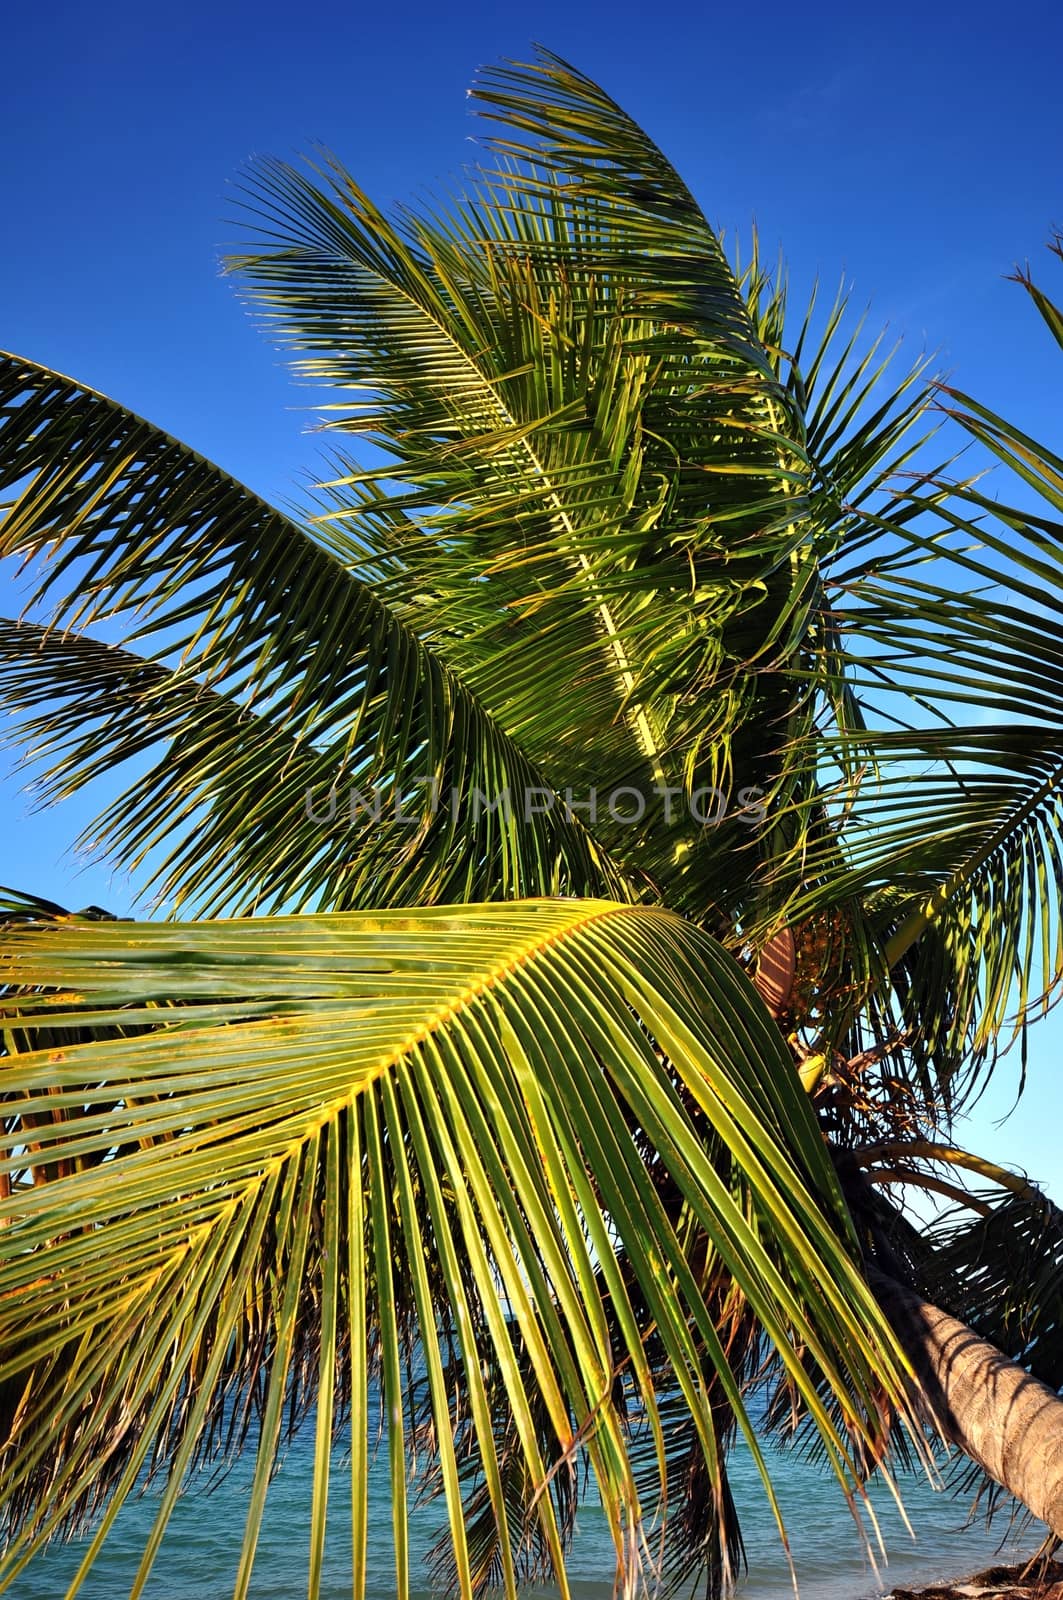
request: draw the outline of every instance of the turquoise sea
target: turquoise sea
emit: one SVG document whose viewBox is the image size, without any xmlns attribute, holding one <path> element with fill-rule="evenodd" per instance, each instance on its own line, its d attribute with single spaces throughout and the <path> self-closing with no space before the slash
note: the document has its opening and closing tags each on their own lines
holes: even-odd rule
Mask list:
<svg viewBox="0 0 1063 1600">
<path fill-rule="evenodd" d="M 832 1480 L 788 1451 L 772 1454 L 772 1469 L 793 1545 L 802 1600 L 863 1600 L 886 1593 L 893 1584 L 913 1584 L 968 1574 L 995 1561 L 1008 1522 L 1005 1513 L 990 1533 L 980 1524 L 965 1528 L 966 1504 L 931 1489 L 924 1478 L 905 1478 L 902 1494 L 917 1537 L 913 1543 L 885 1490 L 873 1494 L 889 1560 L 877 1575 L 867 1562 L 851 1518 Z M 227 1600 L 235 1573 L 247 1504 L 248 1468 L 242 1464 L 210 1494 L 197 1487 L 181 1498 L 145 1592 L 145 1600 Z M 297 1600 L 304 1594 L 309 1511 L 311 1438 L 297 1438 L 272 1486 L 251 1589 L 252 1600 Z M 733 1476 L 747 1544 L 749 1574 L 742 1587 L 743 1600 L 767 1600 L 792 1595 L 790 1577 L 773 1522 L 750 1460 L 736 1456 Z M 126 1506 L 81 1593 L 86 1600 L 122 1600 L 129 1590 L 154 1509 L 150 1493 Z M 610 1600 L 612 1560 L 600 1513 L 591 1505 L 580 1513 L 580 1528 L 572 1565 L 575 1600 Z M 346 1600 L 350 1593 L 349 1539 L 344 1539 L 350 1476 L 338 1455 L 330 1493 L 330 1526 L 322 1600 Z M 386 1465 L 381 1457 L 370 1478 L 370 1600 L 390 1600 L 395 1588 L 390 1566 L 390 1514 Z M 13 1600 L 60 1600 L 84 1549 L 77 1543 L 51 1549 L 25 1569 L 9 1592 Z M 414 1528 L 414 1572 L 421 1568 L 438 1514 L 428 1508 Z M 1037 1547 L 1037 1531 L 1030 1529 L 1004 1546 L 1003 1558 L 1015 1560 Z M 550 1591 L 539 1591 L 534 1600 L 547 1600 Z M 429 1600 L 426 1582 L 419 1600 Z"/>
</svg>

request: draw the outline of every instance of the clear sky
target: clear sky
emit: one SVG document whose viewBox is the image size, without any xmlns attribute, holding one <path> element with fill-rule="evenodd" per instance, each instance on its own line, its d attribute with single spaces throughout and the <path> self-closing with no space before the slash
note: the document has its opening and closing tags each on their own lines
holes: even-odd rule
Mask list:
<svg viewBox="0 0 1063 1600">
<path fill-rule="evenodd" d="M 1041 250 L 1052 224 L 1063 224 L 1063 117 L 1059 106 L 1063 17 L 1057 4 L 812 4 L 717 5 L 686 0 L 541 0 L 533 9 L 408 0 L 392 5 L 184 0 L 164 10 L 125 0 L 13 7 L 5 22 L 4 128 L 0 148 L 0 344 L 66 371 L 151 417 L 272 499 L 292 498 L 315 466 L 304 401 L 217 273 L 220 249 L 236 241 L 233 182 L 251 152 L 290 156 L 317 139 L 331 146 L 383 204 L 440 183 L 475 156 L 466 88 L 478 64 L 525 54 L 535 38 L 598 78 L 658 139 L 728 236 L 756 221 L 767 249 L 784 246 L 798 291 L 819 274 L 831 291 L 843 271 L 873 321 L 904 337 L 907 352 L 933 349 L 958 383 L 1043 437 L 1061 439 L 1062 366 L 1021 292 L 1002 276 L 1027 256 L 1050 282 L 1054 267 Z M 130 889 L 63 853 L 94 808 L 79 799 L 31 820 L 15 774 L 0 787 L 0 880 L 78 906 L 93 900 L 124 912 Z M 1009 1104 L 1015 1076 L 1005 1067 L 969 1138 L 1025 1166 L 1063 1202 L 1063 1164 L 1059 1157 L 1063 1028 L 1054 1018 L 1034 1035 L 1029 1095 L 1000 1134 L 990 1124 Z M 18 605 L 1 579 L 0 607 Z"/>
</svg>

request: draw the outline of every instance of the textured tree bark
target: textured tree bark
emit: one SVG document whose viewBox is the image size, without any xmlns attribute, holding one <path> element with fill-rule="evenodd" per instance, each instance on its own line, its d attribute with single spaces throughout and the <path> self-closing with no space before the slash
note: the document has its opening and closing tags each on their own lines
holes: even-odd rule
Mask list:
<svg viewBox="0 0 1063 1600">
<path fill-rule="evenodd" d="M 876 1272 L 870 1276 L 871 1287 L 894 1328 L 922 1386 L 930 1415 L 943 1434 L 1027 1507 L 1057 1535 L 1063 1539 L 1063 1399 L 971 1329 L 889 1277 Z"/>
</svg>

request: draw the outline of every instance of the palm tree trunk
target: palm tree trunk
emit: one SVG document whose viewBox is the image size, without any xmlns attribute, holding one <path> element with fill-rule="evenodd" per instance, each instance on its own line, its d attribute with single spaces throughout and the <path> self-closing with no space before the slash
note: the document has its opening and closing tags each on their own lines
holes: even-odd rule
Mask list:
<svg viewBox="0 0 1063 1600">
<path fill-rule="evenodd" d="M 968 1327 L 895 1280 L 877 1272 L 870 1275 L 871 1287 L 896 1332 L 920 1382 L 931 1420 L 941 1432 L 1063 1539 L 1063 1398 Z"/>
</svg>

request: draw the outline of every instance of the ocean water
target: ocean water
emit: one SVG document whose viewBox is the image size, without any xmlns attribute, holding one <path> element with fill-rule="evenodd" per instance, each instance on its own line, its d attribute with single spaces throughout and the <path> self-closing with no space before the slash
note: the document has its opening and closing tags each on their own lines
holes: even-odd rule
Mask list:
<svg viewBox="0 0 1063 1600">
<path fill-rule="evenodd" d="M 1006 1530 L 1006 1512 L 988 1533 L 982 1525 L 966 1526 L 966 1503 L 931 1488 L 923 1476 L 904 1478 L 901 1491 L 916 1537 L 913 1541 L 884 1488 L 872 1494 L 889 1562 L 874 1571 L 863 1552 L 859 1535 L 833 1479 L 791 1452 L 771 1452 L 772 1470 L 791 1540 L 802 1600 L 867 1600 L 887 1593 L 893 1584 L 907 1585 L 966 1575 L 999 1559 L 1015 1560 L 1033 1551 L 1039 1540 L 1034 1528 L 1000 1546 Z M 180 1499 L 145 1591 L 145 1600 L 224 1600 L 231 1594 L 246 1516 L 249 1465 L 242 1464 L 209 1494 L 197 1486 Z M 251 1588 L 252 1600 L 296 1600 L 305 1593 L 309 1523 L 311 1439 L 297 1438 L 270 1490 Z M 740 1590 L 745 1600 L 768 1600 L 793 1594 L 790 1573 L 752 1461 L 736 1451 L 732 1475 L 746 1540 L 749 1573 Z M 154 1513 L 153 1497 L 148 1493 L 125 1506 L 80 1593 L 87 1600 L 119 1600 L 128 1595 Z M 608 1600 L 612 1592 L 613 1553 L 599 1508 L 589 1504 L 582 1512 L 571 1567 L 575 1600 Z M 337 1456 L 330 1488 L 330 1520 L 322 1600 L 346 1600 L 350 1587 L 349 1472 Z M 370 1478 L 369 1600 L 390 1600 L 394 1593 L 387 1470 L 382 1456 Z M 49 1548 L 23 1571 L 9 1592 L 13 1600 L 60 1600 L 83 1555 L 83 1541 Z M 421 1572 L 420 1600 L 429 1600 L 424 1561 L 439 1516 L 435 1507 L 416 1514 L 412 1544 L 414 1583 Z M 547 1600 L 552 1591 L 541 1590 L 533 1600 Z"/>
</svg>

